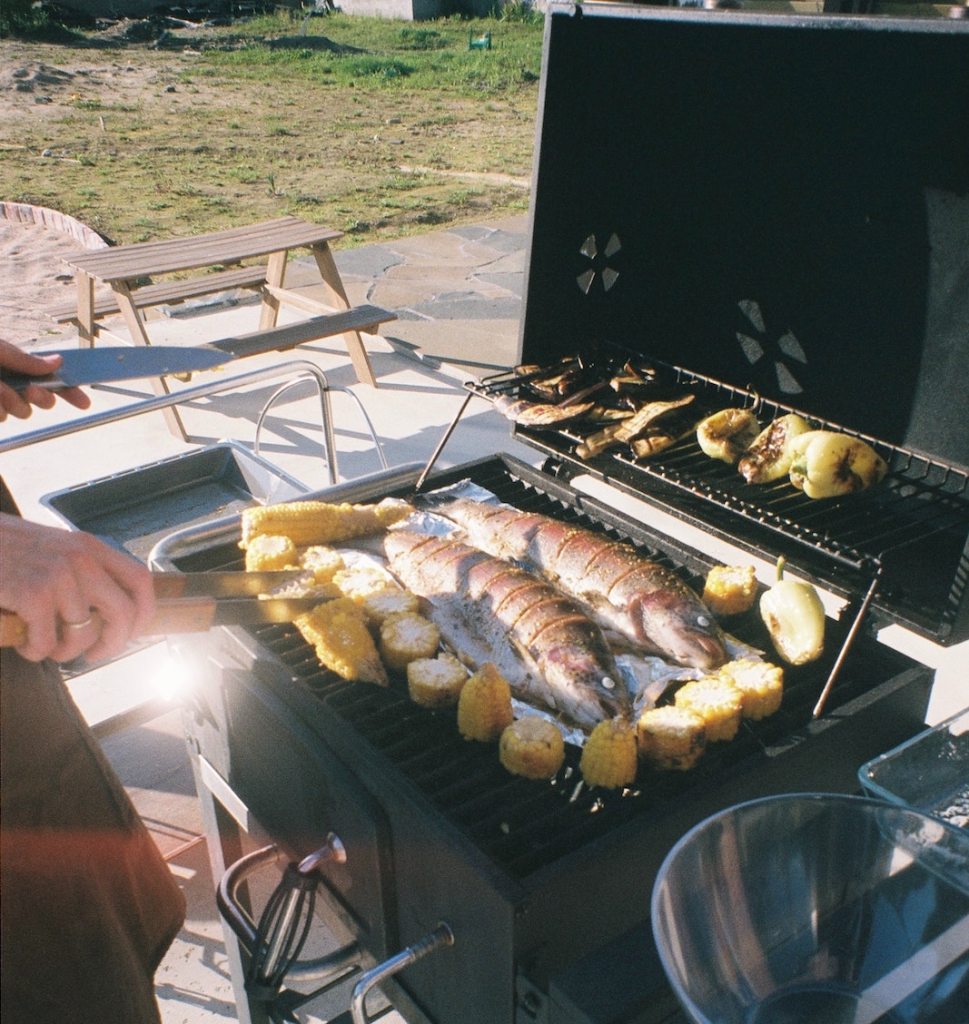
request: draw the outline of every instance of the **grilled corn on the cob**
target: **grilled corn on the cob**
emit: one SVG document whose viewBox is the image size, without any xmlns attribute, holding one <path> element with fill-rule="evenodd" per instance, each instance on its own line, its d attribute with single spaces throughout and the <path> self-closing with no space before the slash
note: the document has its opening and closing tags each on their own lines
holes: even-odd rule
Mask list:
<svg viewBox="0 0 969 1024">
<path fill-rule="evenodd" d="M 580 770 L 586 785 L 607 788 L 617 788 L 631 784 L 635 779 L 637 767 L 637 740 L 633 725 L 623 719 L 615 718 L 598 723 L 586 739 L 580 760 Z"/>
<path fill-rule="evenodd" d="M 468 669 L 452 654 L 442 653 L 434 658 L 421 658 L 411 661 L 406 668 L 409 695 L 414 702 L 424 707 L 431 708 L 449 707 L 455 705 L 468 678 Z"/>
<path fill-rule="evenodd" d="M 417 613 L 419 609 L 419 601 L 417 596 L 395 584 L 389 584 L 384 587 L 365 595 L 359 599 L 359 603 L 369 623 L 379 626 L 392 615 L 406 613 Z"/>
<path fill-rule="evenodd" d="M 743 718 L 758 720 L 776 712 L 780 706 L 783 695 L 783 669 L 773 664 L 748 658 L 731 661 L 718 670 L 721 676 L 730 680 L 740 693 Z"/>
<path fill-rule="evenodd" d="M 488 742 L 496 741 L 503 731 L 513 720 L 510 685 L 492 663 L 485 663 L 464 684 L 458 701 L 457 722 L 460 733 L 467 739 Z"/>
<path fill-rule="evenodd" d="M 281 535 L 270 536 L 266 535 L 255 539 L 245 551 L 245 571 L 255 572 L 279 570 L 298 566 L 298 555 L 296 546 L 291 538 Z"/>
<path fill-rule="evenodd" d="M 499 742 L 499 758 L 503 766 L 511 773 L 531 779 L 550 779 L 557 773 L 564 761 L 565 747 L 562 733 L 554 723 L 537 716 L 530 715 L 514 721 L 502 731 Z"/>
<path fill-rule="evenodd" d="M 703 718 L 690 708 L 672 705 L 647 709 L 640 716 L 636 725 L 638 751 L 643 760 L 658 769 L 687 770 L 694 765 L 705 750 L 706 742 L 706 730 Z"/>
<path fill-rule="evenodd" d="M 299 552 L 299 563 L 300 567 L 312 573 L 317 583 L 331 583 L 336 573 L 344 568 L 344 559 L 339 552 L 326 545 L 312 545 Z"/>
<path fill-rule="evenodd" d="M 420 610 L 417 596 L 401 587 L 391 574 L 371 564 L 338 570 L 334 575 L 333 582 L 345 596 L 351 597 L 360 605 L 370 625 L 377 628 L 392 614 L 405 612 L 416 613 Z"/>
<path fill-rule="evenodd" d="M 734 615 L 743 613 L 751 608 L 757 596 L 757 582 L 754 566 L 734 566 L 718 565 L 712 567 L 706 577 L 702 598 L 705 605 L 716 615 Z"/>
<path fill-rule="evenodd" d="M 337 504 L 311 500 L 297 501 L 250 508 L 243 511 L 241 546 L 247 548 L 255 537 L 266 534 L 290 536 L 297 545 L 327 544 L 351 539 L 381 532 L 394 523 L 406 517 L 414 509 L 405 502 L 394 499 L 386 499 L 375 505 Z"/>
<path fill-rule="evenodd" d="M 400 612 L 388 616 L 380 626 L 379 641 L 379 651 L 387 667 L 403 671 L 411 661 L 421 658 L 433 658 L 440 646 L 440 633 L 438 627 L 428 619 L 414 612 Z"/>
<path fill-rule="evenodd" d="M 295 624 L 305 640 L 314 648 L 320 663 L 345 679 L 388 685 L 386 670 L 381 662 L 373 639 L 356 604 L 350 598 L 339 598 L 319 605 L 296 619 Z"/>
<path fill-rule="evenodd" d="M 677 692 L 674 699 L 675 706 L 685 707 L 693 711 L 703 719 L 708 742 L 728 741 L 734 738 L 738 730 L 742 715 L 742 703 L 740 693 L 729 678 L 717 676 L 706 676 L 684 684 Z"/>
</svg>

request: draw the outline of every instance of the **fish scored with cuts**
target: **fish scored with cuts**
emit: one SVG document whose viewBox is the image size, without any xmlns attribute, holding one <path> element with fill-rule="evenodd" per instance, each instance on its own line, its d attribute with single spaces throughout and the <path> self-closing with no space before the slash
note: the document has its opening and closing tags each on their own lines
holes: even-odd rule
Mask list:
<svg viewBox="0 0 969 1024">
<path fill-rule="evenodd" d="M 383 542 L 390 569 L 408 589 L 429 601 L 431 616 L 452 648 L 477 665 L 491 660 L 508 681 L 515 695 L 536 706 L 553 710 L 581 729 L 590 730 L 603 719 L 631 715 L 631 699 L 600 628 L 575 601 L 531 573 L 468 545 L 445 538 L 396 529 L 388 534 Z"/>
<path fill-rule="evenodd" d="M 699 597 L 672 571 L 642 556 L 633 546 L 540 514 L 522 512 L 510 506 L 459 499 L 436 505 L 434 510 L 460 525 L 470 543 L 499 558 L 514 560 L 535 571 L 584 604 L 602 625 L 619 633 L 636 645 L 677 664 L 709 671 L 727 661 L 723 635 L 712 614 Z"/>
</svg>

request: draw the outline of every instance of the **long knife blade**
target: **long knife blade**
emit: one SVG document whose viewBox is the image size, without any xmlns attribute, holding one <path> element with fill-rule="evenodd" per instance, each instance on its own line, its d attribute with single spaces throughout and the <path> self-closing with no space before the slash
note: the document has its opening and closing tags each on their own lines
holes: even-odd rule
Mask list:
<svg viewBox="0 0 969 1024">
<path fill-rule="evenodd" d="M 56 371 L 44 376 L 36 376 L 0 370 L 0 381 L 19 392 L 32 385 L 54 390 L 78 386 L 210 369 L 230 361 L 233 355 L 214 348 L 199 346 L 106 346 L 97 348 L 44 351 L 40 355 L 60 354 L 63 361 Z"/>
</svg>

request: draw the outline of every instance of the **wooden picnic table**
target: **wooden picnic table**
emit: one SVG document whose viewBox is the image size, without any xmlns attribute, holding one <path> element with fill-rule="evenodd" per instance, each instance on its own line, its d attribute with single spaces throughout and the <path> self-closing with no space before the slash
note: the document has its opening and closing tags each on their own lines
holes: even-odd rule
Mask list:
<svg viewBox="0 0 969 1024">
<path fill-rule="evenodd" d="M 262 293 L 260 330 L 275 327 L 281 304 L 288 304 L 315 315 L 351 308 L 328 244 L 342 236 L 342 232 L 288 216 L 269 221 L 207 234 L 117 246 L 65 258 L 74 271 L 77 285 L 77 305 L 69 317 L 76 320 L 82 344 L 91 345 L 99 334 L 112 334 L 101 321 L 106 315 L 121 312 L 134 342 L 148 344 L 150 340 L 142 310 L 165 303 L 236 287 L 254 287 Z M 322 303 L 283 287 L 289 251 L 307 247 L 315 259 L 328 300 Z M 347 336 L 348 351 L 360 382 L 377 386 L 360 335 L 354 332 Z M 266 264 L 212 273 L 185 280 L 156 284 L 151 278 L 216 266 L 228 266 L 268 256 Z M 108 284 L 113 294 L 110 300 L 95 304 L 94 291 L 97 282 Z"/>
<path fill-rule="evenodd" d="M 164 304 L 235 288 L 252 288 L 261 294 L 259 331 L 274 330 L 281 305 L 289 305 L 314 317 L 314 339 L 342 334 L 358 380 L 376 388 L 377 384 L 359 330 L 374 325 L 373 307 L 360 307 L 358 317 L 349 301 L 329 246 L 342 232 L 289 216 L 207 234 L 110 247 L 64 258 L 74 271 L 78 301 L 47 310 L 56 321 L 77 323 L 80 345 L 91 346 L 103 335 L 124 342 L 103 323 L 106 318 L 121 313 L 134 344 L 151 344 L 145 312 Z M 308 247 L 315 261 L 324 290 L 325 302 L 285 287 L 285 272 L 290 251 Z M 158 283 L 156 277 L 215 267 L 231 268 Z M 95 301 L 95 286 L 100 282 L 110 287 L 112 295 Z M 173 429 L 185 436 L 184 428 L 174 415 L 169 418 Z M 242 266 L 242 260 L 266 259 L 264 263 Z M 154 383 L 156 392 L 168 391 L 163 380 Z"/>
</svg>

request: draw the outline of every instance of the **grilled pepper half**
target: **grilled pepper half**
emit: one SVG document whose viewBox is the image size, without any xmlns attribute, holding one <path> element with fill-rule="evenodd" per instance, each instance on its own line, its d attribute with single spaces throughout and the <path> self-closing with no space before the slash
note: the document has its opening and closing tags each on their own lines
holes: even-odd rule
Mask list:
<svg viewBox="0 0 969 1024">
<path fill-rule="evenodd" d="M 778 418 L 758 434 L 739 460 L 738 470 L 748 484 L 767 484 L 788 475 L 794 453 L 794 440 L 800 435 L 810 430 L 808 422 L 799 415 L 792 413 Z"/>
<path fill-rule="evenodd" d="M 862 440 L 851 436 L 831 431 L 815 430 L 799 435 L 794 442 L 794 454 L 789 471 L 791 482 L 811 498 L 831 498 L 865 489 L 881 481 L 886 474 L 888 467 L 884 459 Z"/>
<path fill-rule="evenodd" d="M 809 583 L 783 578 L 784 562 L 782 557 L 777 564 L 777 582 L 760 597 L 760 612 L 777 653 L 782 659 L 792 665 L 801 665 L 817 659 L 823 652 L 825 624 L 824 609 L 816 589 Z"/>
</svg>

